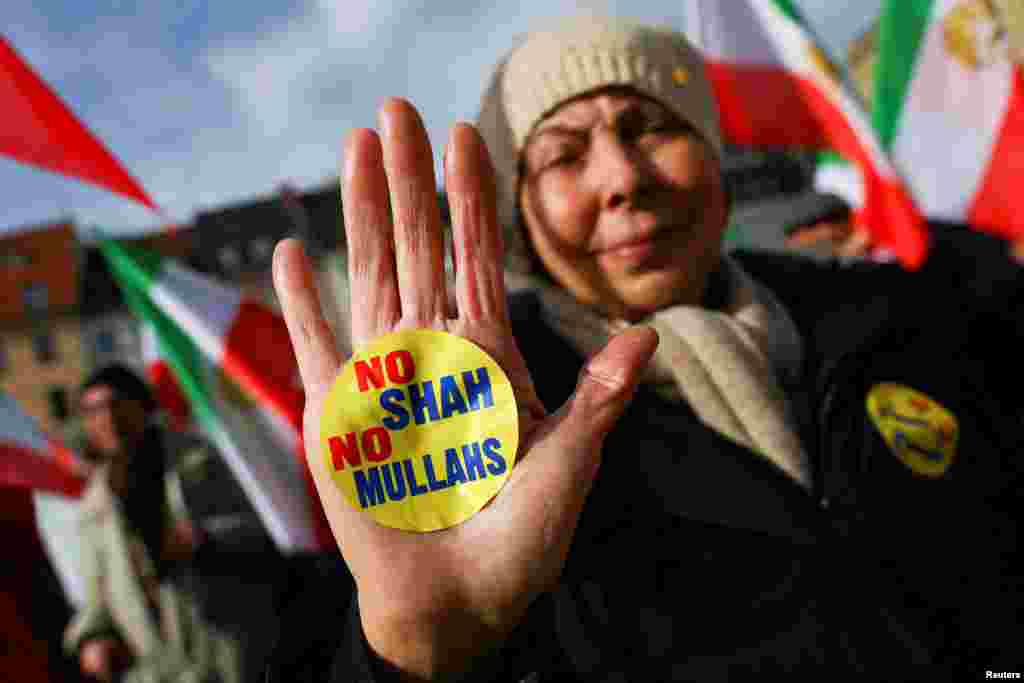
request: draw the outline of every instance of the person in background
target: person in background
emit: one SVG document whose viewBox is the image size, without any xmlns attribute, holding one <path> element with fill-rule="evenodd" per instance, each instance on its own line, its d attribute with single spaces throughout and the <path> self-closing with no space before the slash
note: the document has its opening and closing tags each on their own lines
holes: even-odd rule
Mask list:
<svg viewBox="0 0 1024 683">
<path fill-rule="evenodd" d="M 282 631 L 305 648 L 280 647 L 268 673 L 270 681 L 473 680 L 741 680 L 825 676 L 874 680 L 975 679 L 989 671 L 1019 671 L 1024 569 L 1019 552 L 1024 414 L 1015 372 L 1024 340 L 1024 277 L 1000 241 L 970 231 L 936 233 L 927 265 L 911 274 L 893 264 L 817 262 L 787 254 L 721 252 L 731 204 L 721 180 L 719 117 L 701 58 L 678 31 L 615 19 L 575 17 L 527 35 L 498 65 L 484 94 L 478 126 L 455 124 L 445 152 L 445 185 L 452 213 L 455 307 L 448 305 L 432 153 L 421 118 L 408 101 L 389 99 L 380 110 L 380 132 L 358 129 L 347 137 L 341 181 L 350 270 L 353 347 L 396 330 L 427 327 L 463 336 L 487 351 L 505 369 L 519 406 L 519 450 L 509 480 L 489 505 L 464 523 L 432 534 L 405 533 L 379 526 L 344 500 L 323 458 L 309 458 L 324 508 L 357 589 L 347 606 L 318 590 L 321 609 Z M 287 239 L 275 249 L 274 278 L 306 390 L 305 443 L 318 444 L 325 399 L 345 361 L 321 310 L 310 265 L 299 243 Z M 535 288 L 505 299 L 504 254 L 534 277 Z"/>
<path fill-rule="evenodd" d="M 88 594 L 85 606 L 75 615 L 64 634 L 65 649 L 77 655 L 82 671 L 100 681 L 240 681 L 239 644 L 205 622 L 196 601 L 180 584 L 180 576 L 206 540 L 206 534 L 189 519 L 163 431 L 154 419 L 157 406 L 147 384 L 132 371 L 121 365 L 109 365 L 93 373 L 82 386 L 77 406 L 89 460 L 97 464 L 82 499 L 82 532 L 85 548 L 83 563 Z"/>
<path fill-rule="evenodd" d="M 817 194 L 809 196 L 808 201 L 796 207 L 796 213 L 785 229 L 785 247 L 797 253 L 820 259 L 836 258 L 845 259 L 867 258 L 871 251 L 870 235 L 856 227 L 849 205 L 843 199 L 831 194 Z"/>
</svg>

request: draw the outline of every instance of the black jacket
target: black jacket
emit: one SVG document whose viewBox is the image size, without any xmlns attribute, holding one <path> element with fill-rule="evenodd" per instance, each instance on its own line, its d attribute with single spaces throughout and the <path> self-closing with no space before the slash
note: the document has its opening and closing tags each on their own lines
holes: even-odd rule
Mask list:
<svg viewBox="0 0 1024 683">
<path fill-rule="evenodd" d="M 792 395 L 815 476 L 810 494 L 772 464 L 702 426 L 686 405 L 673 404 L 642 388 L 606 442 L 604 463 L 584 510 L 558 589 L 539 598 L 502 650 L 476 666 L 470 680 L 745 680 L 748 674 L 821 669 L 885 680 L 955 672 L 982 679 L 985 671 L 1019 671 L 1024 660 L 1018 616 L 1024 603 L 1021 557 L 1017 549 L 1024 447 L 1024 403 L 1016 390 L 1024 323 L 1021 270 L 1006 258 L 1002 245 L 975 233 L 943 233 L 925 270 L 910 275 L 891 265 L 825 266 L 783 255 L 736 254 L 743 266 L 782 298 L 804 335 L 806 360 L 802 387 Z M 296 623 L 327 619 L 317 639 L 310 630 L 280 644 L 267 680 L 381 680 L 389 677 L 364 643 L 355 602 L 343 596 L 325 605 L 321 589 L 318 598 L 294 606 Z M 959 431 L 953 462 L 940 478 L 917 475 L 894 455 L 865 409 L 867 394 L 880 383 L 902 384 L 926 395 L 955 415 Z M 539 319 L 537 299 L 527 295 L 513 300 L 514 333 L 547 407 L 556 409 L 572 392 L 583 360 Z"/>
</svg>

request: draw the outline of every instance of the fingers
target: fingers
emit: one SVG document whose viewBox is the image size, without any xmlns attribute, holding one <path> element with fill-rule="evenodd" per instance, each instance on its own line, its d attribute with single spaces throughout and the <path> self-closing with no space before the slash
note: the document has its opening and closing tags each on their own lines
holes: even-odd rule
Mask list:
<svg viewBox="0 0 1024 683">
<path fill-rule="evenodd" d="M 342 188 L 342 203 L 347 244 L 351 305 L 351 330 L 353 342 L 356 346 L 391 331 L 398 322 L 402 314 L 396 271 L 389 198 L 380 139 L 374 131 L 358 129 L 352 132 L 346 141 Z"/>
<path fill-rule="evenodd" d="M 274 283 L 295 353 L 304 387 L 308 397 L 316 397 L 325 394 L 339 371 L 341 360 L 334 337 L 323 315 L 311 267 L 300 243 L 293 239 L 285 239 L 277 245 L 273 258 Z"/>
<path fill-rule="evenodd" d="M 442 232 L 431 149 L 424 126 L 416 110 L 405 100 L 391 99 L 381 108 L 380 121 L 383 133 L 384 166 L 390 193 L 394 235 L 396 268 L 403 320 L 418 325 L 427 325 L 447 318 L 447 304 L 444 275 Z"/>
<path fill-rule="evenodd" d="M 503 269 L 504 249 L 501 230 L 496 217 L 496 186 L 495 173 L 483 140 L 473 127 L 463 123 L 455 126 L 451 132 L 445 166 L 446 179 L 445 184 L 451 209 L 454 238 L 453 242 L 456 279 L 456 299 L 459 315 L 471 320 L 490 319 L 506 320 L 507 313 Z"/>
</svg>

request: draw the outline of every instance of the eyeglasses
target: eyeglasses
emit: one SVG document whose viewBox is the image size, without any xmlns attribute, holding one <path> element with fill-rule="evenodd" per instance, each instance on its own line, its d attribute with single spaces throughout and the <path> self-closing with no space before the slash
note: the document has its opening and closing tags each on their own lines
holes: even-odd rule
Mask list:
<svg viewBox="0 0 1024 683">
<path fill-rule="evenodd" d="M 112 409 L 116 403 L 125 400 L 116 396 L 109 396 L 101 399 L 79 404 L 78 409 L 79 414 L 84 417 L 96 414 L 109 409 Z"/>
</svg>

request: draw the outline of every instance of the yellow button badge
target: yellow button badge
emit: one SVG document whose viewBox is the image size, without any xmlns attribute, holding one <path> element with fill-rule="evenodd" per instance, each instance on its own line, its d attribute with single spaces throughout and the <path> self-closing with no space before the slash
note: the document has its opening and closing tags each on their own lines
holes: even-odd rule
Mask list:
<svg viewBox="0 0 1024 683">
<path fill-rule="evenodd" d="M 925 394 L 904 385 L 889 383 L 883 383 L 873 386 L 867 397 L 867 410 L 876 427 L 889 447 L 900 461 L 918 475 L 933 478 L 941 477 L 953 463 L 959 439 L 959 428 L 957 419 L 951 412 Z"/>
<path fill-rule="evenodd" d="M 354 353 L 327 396 L 321 424 L 321 452 L 334 481 L 351 504 L 385 526 L 416 532 L 440 530 L 463 522 L 484 507 L 500 491 L 514 465 L 518 444 L 518 415 L 513 389 L 504 372 L 486 352 L 464 338 L 434 330 L 407 330 L 380 337 Z"/>
</svg>

